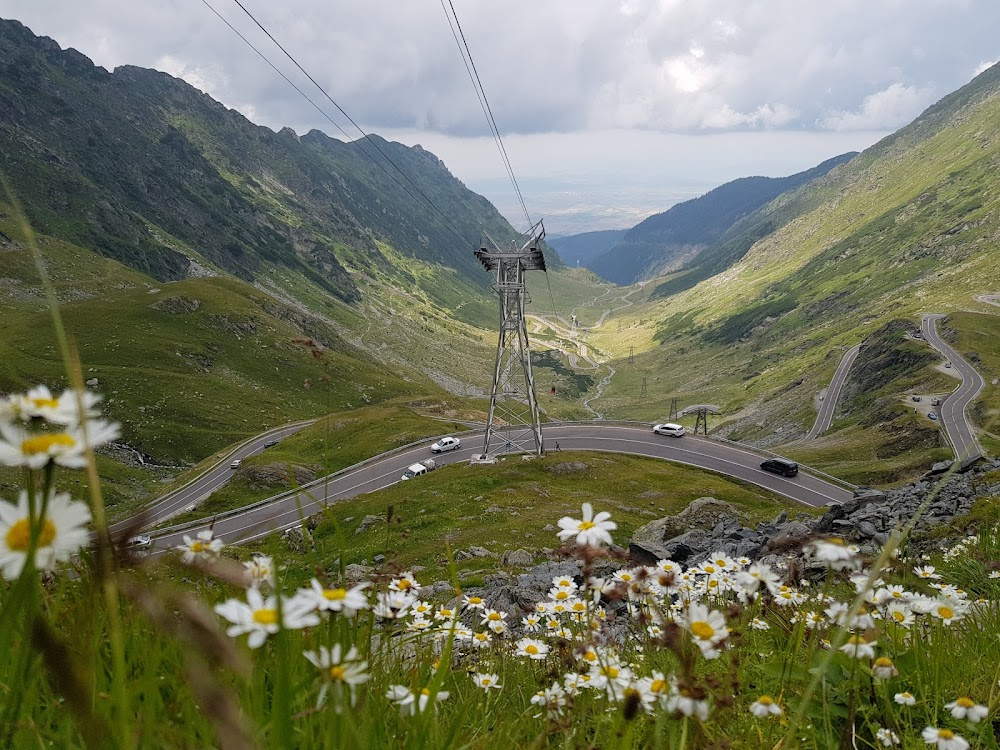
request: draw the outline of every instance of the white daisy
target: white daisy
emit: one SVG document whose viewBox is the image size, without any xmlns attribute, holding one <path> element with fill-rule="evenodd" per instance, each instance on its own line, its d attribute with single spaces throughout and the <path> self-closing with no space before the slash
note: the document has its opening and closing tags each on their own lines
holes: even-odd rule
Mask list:
<svg viewBox="0 0 1000 750">
<path fill-rule="evenodd" d="M 251 560 L 243 563 L 249 579 L 249 586 L 258 588 L 265 584 L 273 588 L 274 586 L 274 570 L 273 561 L 270 556 L 255 554 Z"/>
<path fill-rule="evenodd" d="M 34 567 L 40 571 L 53 570 L 58 562 L 67 562 L 73 554 L 89 543 L 90 536 L 87 527 L 91 519 L 89 508 L 85 503 L 71 500 L 68 493 L 51 494 L 43 519 L 37 520 L 34 531 L 37 535 L 34 556 Z M 27 492 L 21 491 L 17 505 L 0 500 L 0 575 L 12 581 L 19 576 L 26 562 L 32 534 L 31 516 Z"/>
<path fill-rule="evenodd" d="M 423 712 L 429 703 L 434 707 L 436 703 L 449 698 L 449 691 L 439 691 L 432 698 L 430 688 L 423 688 L 419 693 L 415 693 L 404 686 L 398 685 L 393 685 L 386 691 L 386 697 L 399 708 L 401 715 L 408 716 Z"/>
<path fill-rule="evenodd" d="M 342 612 L 346 617 L 353 617 L 358 611 L 367 610 L 370 606 L 368 599 L 363 591 L 371 585 L 367 582 L 360 583 L 348 589 L 340 587 L 326 588 L 315 578 L 310 581 L 310 588 L 304 588 L 299 590 L 298 594 L 307 600 L 312 601 L 315 608 L 320 611 Z"/>
<path fill-rule="evenodd" d="M 368 681 L 371 677 L 367 672 L 368 662 L 359 659 L 358 650 L 353 645 L 343 657 L 341 644 L 335 644 L 332 651 L 321 645 L 317 651 L 307 651 L 302 654 L 323 674 L 324 683 L 318 698 L 318 707 L 324 704 L 328 691 L 332 687 L 338 712 L 341 702 L 345 684 L 350 692 L 352 706 L 355 702 L 355 687 Z"/>
<path fill-rule="evenodd" d="M 752 714 L 758 718 L 766 718 L 772 716 L 780 716 L 783 712 L 782 708 L 778 705 L 770 695 L 761 695 L 756 701 L 751 704 L 749 708 Z"/>
<path fill-rule="evenodd" d="M 925 743 L 929 745 L 935 745 L 938 750 L 968 750 L 970 744 L 963 737 L 948 729 L 941 729 L 928 726 L 922 731 L 922 737 Z"/>
<path fill-rule="evenodd" d="M 868 641 L 862 636 L 852 635 L 845 644 L 838 649 L 854 658 L 861 659 L 870 659 L 874 658 L 874 648 L 878 643 L 875 641 Z"/>
<path fill-rule="evenodd" d="M 527 657 L 534 660 L 541 660 L 545 659 L 549 649 L 548 645 L 542 641 L 536 639 L 526 638 L 522 638 L 516 644 L 516 649 L 517 655 Z"/>
<path fill-rule="evenodd" d="M 989 713 L 989 709 L 983 705 L 977 704 L 969 698 L 964 696 L 944 706 L 951 712 L 952 717 L 959 719 L 966 719 L 970 722 L 977 723 L 986 718 Z"/>
<path fill-rule="evenodd" d="M 392 590 L 387 592 L 377 592 L 376 597 L 376 603 L 372 610 L 375 615 L 383 619 L 398 619 L 406 616 L 409 610 L 416 601 L 416 597 L 403 591 Z"/>
<path fill-rule="evenodd" d="M 678 620 L 679 624 L 690 632 L 693 640 L 706 658 L 714 658 L 718 656 L 717 646 L 730 635 L 724 615 L 718 611 L 709 611 L 707 607 L 699 603 L 692 603 Z"/>
<path fill-rule="evenodd" d="M 498 680 L 498 676 L 495 674 L 474 674 L 471 676 L 475 685 L 487 692 L 491 690 L 498 690 L 502 688 L 502 686 Z"/>
<path fill-rule="evenodd" d="M 916 701 L 915 697 L 910 692 L 902 692 L 894 694 L 894 700 L 898 705 L 911 706 L 915 705 Z"/>
<path fill-rule="evenodd" d="M 925 565 L 925 566 L 914 567 L 913 571 L 918 577 L 929 580 L 932 579 L 941 579 L 941 575 L 936 573 L 934 566 Z"/>
<path fill-rule="evenodd" d="M 194 540 L 186 533 L 183 537 L 183 544 L 179 545 L 174 549 L 182 554 L 182 562 L 189 564 L 199 559 L 211 559 L 218 556 L 224 545 L 221 539 L 215 537 L 212 529 L 199 531 Z"/>
<path fill-rule="evenodd" d="M 880 742 L 885 747 L 890 747 L 899 745 L 901 741 L 898 735 L 890 729 L 884 728 L 879 728 L 876 733 L 876 740 Z"/>
<path fill-rule="evenodd" d="M 86 464 L 86 448 L 98 447 L 119 437 L 119 425 L 101 420 L 91 420 L 85 427 L 71 426 L 62 431 L 46 432 L 30 431 L 12 424 L 0 423 L 0 465 L 23 466 L 32 469 L 41 469 L 51 461 L 66 468 L 83 468 Z"/>
<path fill-rule="evenodd" d="M 878 679 L 890 679 L 898 675 L 898 671 L 893 662 L 889 657 L 882 656 L 876 659 L 872 666 L 872 676 Z"/>
<path fill-rule="evenodd" d="M 591 503 L 582 503 L 582 521 L 567 516 L 560 519 L 558 523 L 560 530 L 557 536 L 564 541 L 575 538 L 576 545 L 584 546 L 597 546 L 613 543 L 609 532 L 617 529 L 617 524 L 610 520 L 610 512 L 603 511 L 594 516 Z"/>
<path fill-rule="evenodd" d="M 95 408 L 102 398 L 89 391 L 81 391 L 65 390 L 57 400 L 45 385 L 40 385 L 23 394 L 14 394 L 5 399 L 0 398 L 0 421 L 28 421 L 39 418 L 53 424 L 66 425 L 78 425 L 86 418 L 93 418 L 99 416 Z M 84 408 L 81 414 L 80 405 Z"/>
<path fill-rule="evenodd" d="M 319 617 L 315 614 L 312 603 L 298 596 L 282 599 L 281 604 L 280 623 L 277 597 L 271 596 L 265 599 L 257 589 L 251 588 L 246 591 L 247 603 L 234 598 L 215 606 L 215 612 L 233 624 L 227 629 L 227 635 L 235 637 L 245 633 L 249 634 L 248 643 L 249 648 L 258 648 L 264 643 L 268 635 L 276 633 L 282 629 L 299 629 L 319 624 Z"/>
<path fill-rule="evenodd" d="M 842 539 L 837 537 L 832 537 L 825 539 L 815 540 L 805 545 L 804 549 L 815 561 L 827 564 L 830 568 L 837 570 L 854 569 L 860 567 L 860 560 L 855 550 Z"/>
</svg>

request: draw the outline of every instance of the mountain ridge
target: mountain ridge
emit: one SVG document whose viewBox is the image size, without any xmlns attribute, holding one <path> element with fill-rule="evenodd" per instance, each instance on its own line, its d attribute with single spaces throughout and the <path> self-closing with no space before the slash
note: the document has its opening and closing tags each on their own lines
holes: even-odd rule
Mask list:
<svg viewBox="0 0 1000 750">
<path fill-rule="evenodd" d="M 786 192 L 819 177 L 856 156 L 856 152 L 850 152 L 828 159 L 811 168 L 785 177 L 775 178 L 756 176 L 742 177 L 719 186 L 701 196 L 675 205 L 666 211 L 649 217 L 626 232 L 621 241 L 588 264 L 589 268 L 602 277 L 619 284 L 628 284 L 652 278 L 676 270 L 695 259 L 739 220 Z"/>
</svg>

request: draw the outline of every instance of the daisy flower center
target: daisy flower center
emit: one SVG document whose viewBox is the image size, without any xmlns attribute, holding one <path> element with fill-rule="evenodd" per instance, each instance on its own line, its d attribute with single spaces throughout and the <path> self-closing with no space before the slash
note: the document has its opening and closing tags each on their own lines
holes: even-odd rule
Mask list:
<svg viewBox="0 0 1000 750">
<path fill-rule="evenodd" d="M 961 707 L 966 708 L 971 708 L 976 705 L 972 700 L 966 697 L 962 697 L 956 700 L 956 704 Z"/>
<path fill-rule="evenodd" d="M 483 641 L 488 640 L 488 636 L 484 633 L 476 633 L 474 637 L 479 641 Z"/>
<path fill-rule="evenodd" d="M 588 530 L 595 527 L 595 524 L 591 521 L 581 521 L 579 525 L 579 530 Z"/>
<path fill-rule="evenodd" d="M 650 691 L 656 693 L 660 693 L 666 688 L 666 684 L 665 680 L 659 679 L 655 679 L 650 685 Z"/>
<path fill-rule="evenodd" d="M 893 663 L 891 659 L 887 657 L 880 657 L 875 660 L 874 665 L 876 667 L 892 667 Z"/>
<path fill-rule="evenodd" d="M 333 601 L 345 600 L 347 594 L 346 590 L 342 588 L 338 588 L 336 589 L 324 590 L 323 595 L 325 599 Z"/>
<path fill-rule="evenodd" d="M 430 692 L 429 688 L 423 688 L 421 691 L 421 695 L 425 696 L 429 696 Z"/>
<path fill-rule="evenodd" d="M 537 646 L 533 644 L 528 644 L 525 648 L 526 653 L 532 655 L 536 655 L 540 652 Z"/>
<path fill-rule="evenodd" d="M 774 702 L 772 698 L 768 695 L 762 695 L 758 698 L 757 702 L 762 705 L 772 705 Z"/>
<path fill-rule="evenodd" d="M 199 540 L 195 540 L 190 546 L 191 551 L 197 553 L 205 551 L 206 548 L 203 542 Z"/>
<path fill-rule="evenodd" d="M 497 612 L 491 612 L 488 616 L 488 620 L 493 621 L 497 621 L 501 620 L 501 615 Z"/>
<path fill-rule="evenodd" d="M 479 604 L 483 602 L 482 598 L 478 597 L 479 596 L 469 597 L 469 603 L 472 604 Z"/>
<path fill-rule="evenodd" d="M 894 611 L 892 614 L 893 619 L 898 622 L 903 622 L 905 619 L 905 613 L 898 611 Z"/>
<path fill-rule="evenodd" d="M 346 674 L 346 670 L 343 666 L 335 665 L 330 668 L 330 675 L 333 680 L 339 681 L 343 681 Z"/>
<path fill-rule="evenodd" d="M 37 408 L 56 408 L 58 405 L 58 400 L 50 398 L 33 398 L 31 400 L 33 405 Z"/>
<path fill-rule="evenodd" d="M 277 623 L 278 619 L 277 610 L 272 608 L 265 608 L 254 611 L 253 616 L 253 622 L 264 625 L 272 625 Z"/>
<path fill-rule="evenodd" d="M 697 621 L 690 624 L 690 631 L 698 638 L 704 640 L 711 639 L 715 634 L 715 629 L 708 623 L 704 621 Z"/>
<path fill-rule="evenodd" d="M 481 683 L 483 686 L 487 686 L 491 684 L 492 684 L 492 680 L 487 677 L 483 677 L 485 678 L 481 678 Z"/>
<path fill-rule="evenodd" d="M 30 541 L 30 530 L 28 518 L 21 518 L 10 527 L 6 536 L 7 545 L 12 551 L 27 552 Z M 56 535 L 56 527 L 47 517 L 38 536 L 37 544 L 38 548 L 50 546 Z"/>
<path fill-rule="evenodd" d="M 411 582 L 407 579 L 401 579 L 397 585 L 400 590 L 406 590 L 412 587 Z"/>
<path fill-rule="evenodd" d="M 58 447 L 71 448 L 76 445 L 76 441 L 66 433 L 51 434 L 35 436 L 27 439 L 22 442 L 22 452 L 27 455 L 47 454 L 52 447 Z"/>
<path fill-rule="evenodd" d="M 950 607 L 946 606 L 940 606 L 937 610 L 938 614 L 944 619 L 951 619 L 954 615 L 954 611 Z"/>
<path fill-rule="evenodd" d="M 945 729 L 938 729 L 938 735 L 939 739 L 952 739 L 956 736 L 951 730 Z"/>
</svg>

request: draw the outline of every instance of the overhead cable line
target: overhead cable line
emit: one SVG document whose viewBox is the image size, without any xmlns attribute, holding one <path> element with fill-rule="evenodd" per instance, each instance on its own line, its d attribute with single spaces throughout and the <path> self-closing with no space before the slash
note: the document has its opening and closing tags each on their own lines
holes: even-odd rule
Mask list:
<svg viewBox="0 0 1000 750">
<path fill-rule="evenodd" d="M 379 153 L 413 188 L 444 221 L 447 227 L 466 244 L 471 241 L 448 217 L 408 176 L 350 116 L 274 37 L 239 0 L 233 0 L 265 34 L 295 65 L 332 104 L 337 108 Z M 416 197 L 380 162 L 361 146 L 359 141 L 354 139 L 313 100 L 269 59 L 206 0 L 201 1 L 218 17 L 249 47 L 327 120 L 332 124 L 352 143 L 395 182 L 397 186 L 413 200 L 417 201 Z"/>
<path fill-rule="evenodd" d="M 445 0 L 440 0 L 442 8 L 445 14 L 464 63 L 480 102 L 483 112 L 486 117 L 503 162 L 529 226 L 533 225 L 513 170 L 485 92 L 482 84 L 454 6 L 451 0 L 447 0 L 451 13 L 445 5 Z"/>
<path fill-rule="evenodd" d="M 508 156 L 484 89 L 455 9 L 452 0 L 447 0 L 448 8 L 445 4 L 445 0 L 440 0 L 442 8 L 444 12 L 466 68 L 478 97 L 481 107 L 490 127 L 506 170 L 529 227 L 529 233 L 534 226 L 531 219 Z M 546 269 L 545 276 L 549 293 L 553 317 L 555 317 L 555 303 L 548 274 Z M 451 11 L 449 15 L 448 7 Z"/>
</svg>

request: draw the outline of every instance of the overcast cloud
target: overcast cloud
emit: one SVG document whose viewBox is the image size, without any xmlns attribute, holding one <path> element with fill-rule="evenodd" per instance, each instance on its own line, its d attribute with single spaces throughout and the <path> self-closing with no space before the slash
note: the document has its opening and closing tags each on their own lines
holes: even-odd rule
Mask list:
<svg viewBox="0 0 1000 750">
<path fill-rule="evenodd" d="M 866 146 L 905 123 L 1000 57 L 1000 3 L 990 0 L 542 0 L 453 0 L 531 210 L 551 217 L 549 228 L 563 231 L 621 225 L 729 179 L 750 174 L 778 175 L 798 171 L 843 151 Z M 433 149 L 471 187 L 485 193 L 514 219 L 501 165 L 438 0 L 247 0 L 243 1 L 352 116 L 370 130 Z M 261 125 L 339 133 L 244 45 L 200 0 L 163 0 L 151 4 L 127 0 L 3 0 L 0 13 L 78 50 L 109 69 L 125 63 L 157 68 L 185 79 Z M 297 82 L 303 79 L 231 0 L 208 0 Z"/>
</svg>

